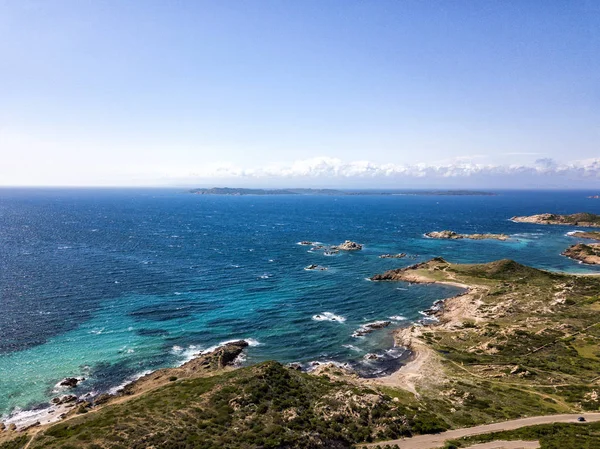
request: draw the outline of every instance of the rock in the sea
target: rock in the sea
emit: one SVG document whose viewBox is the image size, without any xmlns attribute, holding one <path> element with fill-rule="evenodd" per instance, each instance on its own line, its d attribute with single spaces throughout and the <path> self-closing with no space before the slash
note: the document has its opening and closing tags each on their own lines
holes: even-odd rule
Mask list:
<svg viewBox="0 0 600 449">
<path fill-rule="evenodd" d="M 407 254 L 405 253 L 400 253 L 396 254 L 384 254 L 379 256 L 379 258 L 402 258 L 406 257 Z"/>
<path fill-rule="evenodd" d="M 351 251 L 362 250 L 363 246 L 362 244 L 359 244 L 355 242 L 349 241 L 351 240 L 346 240 L 345 242 L 339 245 L 332 247 L 332 249 L 334 249 L 346 251 Z"/>
<path fill-rule="evenodd" d="M 73 388 L 77 386 L 79 382 L 80 382 L 86 379 L 82 378 L 79 378 L 69 377 L 61 381 L 59 385 L 64 386 L 69 388 Z"/>
<path fill-rule="evenodd" d="M 392 321 L 375 321 L 377 322 L 368 323 L 362 326 L 358 329 L 351 335 L 354 337 L 358 337 L 366 335 L 371 333 L 375 330 L 384 328 L 390 325 Z"/>
<path fill-rule="evenodd" d="M 312 264 L 304 268 L 308 271 L 315 270 L 322 271 L 326 271 L 327 269 L 328 268 L 324 267 L 314 264 Z"/>
<path fill-rule="evenodd" d="M 435 231 L 424 234 L 427 237 L 435 239 L 464 239 L 481 240 L 485 239 L 504 240 L 508 240 L 510 236 L 503 234 L 491 234 L 487 233 L 481 234 L 460 234 L 450 230 L 445 230 L 441 231 Z"/>
<path fill-rule="evenodd" d="M 313 245 L 313 242 L 309 241 L 302 241 L 301 240 L 300 245 L 304 245 L 308 246 L 309 245 Z"/>
<path fill-rule="evenodd" d="M 375 360 L 379 359 L 379 356 L 377 354 L 373 353 L 369 353 L 364 356 L 364 359 L 369 360 Z"/>
</svg>

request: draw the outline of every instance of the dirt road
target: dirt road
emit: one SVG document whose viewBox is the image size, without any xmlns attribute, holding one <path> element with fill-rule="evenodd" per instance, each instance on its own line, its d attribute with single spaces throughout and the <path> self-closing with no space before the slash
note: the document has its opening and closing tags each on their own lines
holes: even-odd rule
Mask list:
<svg viewBox="0 0 600 449">
<path fill-rule="evenodd" d="M 410 438 L 360 445 L 358 447 L 381 447 L 387 445 L 398 445 L 400 449 L 435 449 L 443 446 L 446 440 L 481 434 L 507 430 L 512 430 L 524 427 L 542 424 L 561 423 L 577 423 L 577 417 L 584 416 L 587 422 L 591 422 L 600 421 L 600 413 L 586 413 L 584 414 L 566 414 L 532 417 L 467 428 L 452 430 L 438 434 L 430 435 L 421 435 Z M 534 446 L 516 446 L 519 447 L 536 447 Z"/>
</svg>

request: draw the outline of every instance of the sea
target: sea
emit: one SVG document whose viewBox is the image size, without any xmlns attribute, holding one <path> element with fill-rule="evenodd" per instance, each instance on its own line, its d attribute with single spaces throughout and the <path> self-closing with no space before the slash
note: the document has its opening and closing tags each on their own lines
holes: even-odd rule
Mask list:
<svg viewBox="0 0 600 449">
<path fill-rule="evenodd" d="M 345 365 L 368 377 L 385 375 L 399 368 L 408 355 L 406 349 L 394 347 L 392 330 L 428 319 L 421 313 L 436 301 L 458 294 L 459 287 L 368 281 L 374 274 L 441 256 L 451 262 L 476 263 L 508 258 L 542 269 L 578 273 L 600 273 L 599 267 L 580 264 L 559 254 L 578 239 L 567 234 L 578 227 L 513 223 L 509 217 L 549 212 L 557 213 L 600 212 L 600 200 L 586 198 L 597 191 L 499 191 L 493 196 L 452 196 L 400 194 L 387 196 L 335 195 L 219 196 L 190 194 L 184 189 L 0 189 L 0 418 L 47 407 L 51 398 L 66 392 L 58 383 L 66 377 L 84 378 L 71 393 L 81 396 L 117 391 L 119 387 L 152 370 L 180 365 L 200 353 L 232 340 L 244 339 L 251 343 L 238 363 L 245 365 L 268 360 L 300 363 L 306 369 L 326 361 Z M 426 238 L 423 233 L 446 229 L 462 233 L 507 233 L 509 241 L 437 240 Z M 349 239 L 365 245 L 362 251 L 332 253 L 299 244 L 302 240 L 333 246 Z M 379 320 L 392 321 L 390 326 L 363 336 L 352 336 L 362 325 Z M 381 259 L 379 255 L 407 253 L 406 259 Z M 379 354 L 378 360 L 365 359 L 366 354 Z M 305 270 L 312 264 L 327 270 Z"/>
</svg>

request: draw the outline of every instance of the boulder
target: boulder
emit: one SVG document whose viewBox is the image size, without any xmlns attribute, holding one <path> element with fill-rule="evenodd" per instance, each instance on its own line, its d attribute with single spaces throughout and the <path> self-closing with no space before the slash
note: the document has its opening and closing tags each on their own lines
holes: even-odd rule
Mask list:
<svg viewBox="0 0 600 449">
<path fill-rule="evenodd" d="M 332 249 L 342 250 L 347 251 L 351 251 L 362 250 L 363 246 L 363 245 L 357 243 L 349 240 L 346 240 L 345 242 L 339 245 L 332 247 Z"/>
<path fill-rule="evenodd" d="M 67 377 L 60 382 L 59 386 L 64 386 L 69 388 L 73 388 L 77 386 L 79 382 L 80 382 L 86 379 L 82 378 Z"/>
</svg>

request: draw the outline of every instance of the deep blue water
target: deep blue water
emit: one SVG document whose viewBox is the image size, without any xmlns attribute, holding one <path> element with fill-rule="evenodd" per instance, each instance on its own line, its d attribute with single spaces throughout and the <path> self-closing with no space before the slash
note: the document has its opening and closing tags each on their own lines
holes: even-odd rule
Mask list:
<svg viewBox="0 0 600 449">
<path fill-rule="evenodd" d="M 440 256 L 454 262 L 485 262 L 507 257 L 539 268 L 576 272 L 600 271 L 560 256 L 560 252 L 577 240 L 565 234 L 578 228 L 511 223 L 508 217 L 546 212 L 569 213 L 584 211 L 600 213 L 600 201 L 585 197 L 598 192 L 501 192 L 496 196 L 198 196 L 179 190 L 70 190 L 0 189 L 0 415 L 39 404 L 56 395 L 53 386 L 65 376 L 85 376 L 78 393 L 110 390 L 140 372 L 180 363 L 193 354 L 230 339 L 247 338 L 257 343 L 248 349 L 246 364 L 273 358 L 282 362 L 324 360 L 347 362 L 368 374 L 394 365 L 367 365 L 362 358 L 368 352 L 384 353 L 393 344 L 389 328 L 358 339 L 351 335 L 361 324 L 398 315 L 394 327 L 421 318 L 419 312 L 436 300 L 456 294 L 457 288 L 372 282 L 365 279 L 378 272 Z M 442 241 L 423 238 L 423 232 L 444 229 L 466 232 L 510 233 L 511 241 Z M 365 244 L 364 251 L 327 256 L 297 244 L 301 239 L 336 244 L 348 239 Z M 316 321 L 311 317 L 327 311 L 345 318 L 344 322 Z M 378 259 L 379 254 L 401 252 L 417 256 L 413 259 Z M 304 271 L 308 264 L 326 265 L 328 271 Z"/>
</svg>

